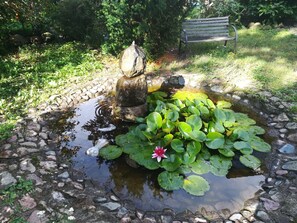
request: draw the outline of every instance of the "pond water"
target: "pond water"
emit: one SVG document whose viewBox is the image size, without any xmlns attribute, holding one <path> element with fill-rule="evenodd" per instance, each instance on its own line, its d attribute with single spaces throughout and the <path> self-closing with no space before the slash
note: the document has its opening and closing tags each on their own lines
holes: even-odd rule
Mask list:
<svg viewBox="0 0 297 223">
<path fill-rule="evenodd" d="M 90 100 L 80 105 L 75 109 L 64 115 L 54 126 L 63 136 L 63 141 L 61 142 L 62 154 L 69 157 L 72 162 L 72 167 L 77 170 L 82 171 L 87 179 L 91 179 L 98 184 L 106 189 L 107 192 L 112 192 L 122 200 L 126 200 L 136 208 L 148 211 L 155 211 L 170 208 L 178 212 L 184 211 L 187 209 L 194 212 L 203 208 L 212 210 L 214 208 L 218 211 L 229 209 L 231 213 L 242 209 L 245 201 L 254 197 L 257 192 L 260 188 L 260 182 L 266 178 L 263 175 L 265 169 L 263 165 L 259 174 L 242 166 L 239 162 L 235 162 L 227 177 L 219 177 L 209 173 L 202 176 L 209 182 L 211 190 L 201 197 L 193 196 L 182 190 L 170 192 L 164 190 L 160 188 L 157 181 L 158 171 L 149 171 L 140 167 L 136 169 L 129 166 L 126 162 L 124 157 L 111 161 L 106 161 L 100 158 L 86 155 L 86 150 L 94 145 L 95 141 L 99 138 L 105 138 L 109 140 L 110 144 L 113 144 L 115 136 L 128 130 L 129 124 L 118 121 L 116 122 L 110 119 L 110 109 L 106 107 L 103 102 L 106 100 L 102 97 Z M 112 123 L 118 128 L 110 132 L 102 132 L 97 129 L 107 127 Z M 256 154 L 258 158 L 263 159 L 264 154 Z"/>
</svg>

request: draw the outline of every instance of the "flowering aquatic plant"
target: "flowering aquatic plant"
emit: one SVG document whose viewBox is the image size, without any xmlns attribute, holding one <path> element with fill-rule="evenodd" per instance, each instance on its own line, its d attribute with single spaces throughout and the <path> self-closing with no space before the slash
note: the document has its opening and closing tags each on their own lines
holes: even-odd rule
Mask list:
<svg viewBox="0 0 297 223">
<path fill-rule="evenodd" d="M 160 162 L 162 158 L 167 158 L 167 155 L 166 157 L 165 153 L 167 149 L 165 149 L 162 147 L 157 146 L 155 149 L 153 155 L 152 153 L 152 158 L 157 158 L 157 161 Z"/>
</svg>

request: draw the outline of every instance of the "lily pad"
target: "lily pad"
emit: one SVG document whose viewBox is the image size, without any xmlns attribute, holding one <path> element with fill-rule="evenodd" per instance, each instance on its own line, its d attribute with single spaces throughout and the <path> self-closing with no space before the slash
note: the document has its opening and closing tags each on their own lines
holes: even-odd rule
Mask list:
<svg viewBox="0 0 297 223">
<path fill-rule="evenodd" d="M 179 173 L 164 171 L 158 175 L 158 182 L 160 186 L 164 189 L 169 191 L 176 190 L 180 189 L 183 185 L 183 177 L 178 174 Z"/>
<path fill-rule="evenodd" d="M 254 137 L 251 142 L 251 147 L 255 150 L 261 152 L 270 152 L 271 150 L 271 146 L 267 143 L 265 142 L 261 139 L 257 137 Z"/>
<path fill-rule="evenodd" d="M 189 135 L 192 131 L 192 127 L 188 124 L 185 122 L 179 122 L 178 127 L 179 130 L 185 138 L 190 138 L 190 135 Z"/>
<path fill-rule="evenodd" d="M 252 155 L 242 155 L 244 156 L 240 156 L 240 158 L 239 158 L 241 163 L 246 166 L 253 169 L 257 169 L 259 166 L 260 168 L 261 162 L 259 159 Z"/>
<path fill-rule="evenodd" d="M 181 160 L 180 156 L 173 154 L 172 154 L 168 156 L 168 158 L 162 160 L 161 165 L 165 170 L 170 171 L 175 171 L 182 163 L 182 158 Z"/>
<path fill-rule="evenodd" d="M 214 111 L 214 115 L 217 121 L 221 122 L 225 122 L 226 120 L 226 116 L 223 110 L 219 109 L 220 108 L 215 108 Z"/>
<path fill-rule="evenodd" d="M 137 162 L 138 164 L 143 166 L 147 168 L 147 169 L 154 170 L 159 168 L 159 163 L 155 160 L 157 159 L 152 159 L 152 149 L 146 148 L 145 149 L 139 150 L 137 152 L 130 154 L 129 158 Z"/>
<path fill-rule="evenodd" d="M 171 142 L 171 146 L 173 150 L 174 149 L 177 153 L 181 153 L 184 152 L 183 142 L 181 140 L 177 139 L 173 139 Z"/>
<path fill-rule="evenodd" d="M 225 148 L 221 148 L 218 150 L 220 154 L 224 155 L 226 157 L 231 157 L 235 156 L 235 153 L 231 150 L 233 149 Z"/>
<path fill-rule="evenodd" d="M 218 101 L 217 103 L 217 107 L 222 109 L 223 108 L 229 108 L 233 105 L 231 103 L 223 100 L 222 101 Z"/>
<path fill-rule="evenodd" d="M 234 148 L 238 150 L 244 149 L 247 148 L 251 148 L 251 147 L 249 143 L 244 141 L 238 141 L 234 143 Z"/>
<path fill-rule="evenodd" d="M 210 188 L 209 183 L 203 178 L 199 176 L 195 175 L 189 175 L 184 181 L 183 186 L 184 190 L 185 190 L 189 193 L 196 196 L 203 196 Z"/>
<path fill-rule="evenodd" d="M 190 167 L 194 173 L 199 174 L 204 174 L 209 172 L 211 168 L 210 165 L 203 159 L 200 158 L 196 159 L 196 161 L 190 164 Z"/>
<path fill-rule="evenodd" d="M 215 132 L 211 132 L 207 134 L 207 137 L 209 141 L 208 141 L 205 143 L 208 148 L 213 149 L 217 149 L 222 147 L 223 146 L 225 142 L 224 135 L 220 134 L 222 133 Z"/>
<path fill-rule="evenodd" d="M 219 176 L 223 176 L 227 175 L 228 171 L 231 167 L 232 165 L 231 159 L 220 155 L 215 155 L 210 158 L 211 170 L 211 172 L 215 175 Z"/>
<path fill-rule="evenodd" d="M 153 131 L 162 127 L 162 116 L 157 112 L 154 112 L 150 113 L 147 117 L 147 125 L 150 130 Z"/>
<path fill-rule="evenodd" d="M 117 158 L 121 156 L 122 154 L 122 148 L 118 147 L 119 146 L 110 145 L 105 147 L 104 147 L 99 150 L 99 155 L 103 158 L 107 160 L 112 160 Z"/>
<path fill-rule="evenodd" d="M 196 115 L 192 115 L 186 118 L 186 124 L 187 122 L 190 126 L 191 124 L 192 129 L 195 130 L 200 130 L 202 126 L 202 121 L 200 117 L 201 116 Z"/>
</svg>

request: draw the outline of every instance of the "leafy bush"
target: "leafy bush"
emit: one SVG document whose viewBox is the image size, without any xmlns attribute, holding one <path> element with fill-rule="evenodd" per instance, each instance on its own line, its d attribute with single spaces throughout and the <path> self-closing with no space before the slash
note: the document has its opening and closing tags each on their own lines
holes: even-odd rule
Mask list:
<svg viewBox="0 0 297 223">
<path fill-rule="evenodd" d="M 123 153 L 129 154 L 129 158 L 148 169 L 153 170 L 160 168 L 165 169 L 158 177 L 159 185 L 166 190 L 174 190 L 182 188 L 191 194 L 201 196 L 209 189 L 209 185 L 207 181 L 199 175 L 210 172 L 218 176 L 226 176 L 232 165 L 232 159 L 239 156 L 240 162 L 247 167 L 255 170 L 260 167 L 261 163 L 259 159 L 252 155 L 254 150 L 261 152 L 269 152 L 271 148 L 269 144 L 265 143 L 258 135 L 262 135 L 265 131 L 261 127 L 254 125 L 257 123 L 245 114 L 235 112 L 230 109 L 231 103 L 224 101 L 218 101 L 215 105 L 205 94 L 179 91 L 170 98 L 166 99 L 167 94 L 163 92 L 155 92 L 148 98 L 149 108 L 151 112 L 145 119 L 138 119 L 142 123 L 133 128 L 126 134 L 117 136 L 116 141 L 117 146 L 110 146 L 100 150 L 99 155 L 106 159 L 114 159 L 118 157 Z"/>
<path fill-rule="evenodd" d="M 134 41 L 139 45 L 143 46 L 146 51 L 151 55 L 156 55 L 160 54 L 170 45 L 176 42 L 179 35 L 179 26 L 187 10 L 191 7 L 193 3 L 189 3 L 186 1 L 179 0 L 171 1 L 173 0 L 151 1 L 135 1 L 121 0 L 119 1 L 107 0 L 102 2 L 102 12 L 104 16 L 107 30 L 107 40 L 103 47 L 104 50 L 116 54 L 129 45 Z"/>
<path fill-rule="evenodd" d="M 203 17 L 213 17 L 226 16 L 230 16 L 231 21 L 236 23 L 240 23 L 242 12 L 243 14 L 243 8 L 242 4 L 238 1 L 234 0 L 220 0 L 216 1 L 212 1 L 211 4 L 205 4 L 205 1 L 200 1 L 200 16 Z"/>
<path fill-rule="evenodd" d="M 52 16 L 53 20 L 53 25 L 61 35 L 62 35 L 68 40 L 88 41 L 90 42 L 101 43 L 103 38 L 103 34 L 101 31 L 105 29 L 98 17 L 98 10 L 100 10 L 100 5 L 97 1 L 85 0 L 64 0 L 66 1 L 61 1 L 56 5 L 56 9 Z"/>
</svg>

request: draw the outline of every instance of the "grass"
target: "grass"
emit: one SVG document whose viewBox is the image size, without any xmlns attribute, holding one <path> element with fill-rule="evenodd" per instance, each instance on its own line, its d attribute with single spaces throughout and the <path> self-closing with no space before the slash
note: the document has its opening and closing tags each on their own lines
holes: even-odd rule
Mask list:
<svg viewBox="0 0 297 223">
<path fill-rule="evenodd" d="M 21 215 L 23 211 L 20 205 L 17 200 L 34 189 L 33 182 L 30 180 L 25 180 L 21 178 L 19 178 L 16 184 L 14 184 L 10 186 L 3 190 L 0 190 L 0 208 L 3 204 L 3 206 L 7 206 L 11 207 L 13 211 L 13 215 L 11 216 L 10 217 L 10 221 L 8 222 L 19 223 L 23 223 L 27 222 Z"/>
<path fill-rule="evenodd" d="M 227 82 L 234 85 L 238 88 L 246 91 L 261 90 L 269 90 L 286 101 L 296 103 L 297 99 L 297 36 L 292 34 L 288 29 L 241 29 L 239 32 L 239 39 L 238 43 L 237 54 L 233 54 L 233 42 L 229 42 L 227 48 L 222 47 L 223 43 L 202 43 L 189 45 L 187 53 L 186 59 L 177 60 L 163 65 L 162 69 L 168 69 L 174 72 L 178 72 L 197 73 L 203 76 L 206 81 L 215 78 L 221 79 L 222 83 Z"/>
<path fill-rule="evenodd" d="M 147 70 L 151 69 L 156 73 L 165 71 L 194 73 L 196 75 L 201 75 L 206 81 L 216 78 L 222 82 L 231 84 L 242 90 L 247 91 L 269 90 L 285 101 L 294 103 L 290 111 L 297 112 L 297 36 L 286 29 L 240 29 L 237 54 L 233 54 L 233 42 L 228 43 L 227 48 L 223 48 L 221 43 L 190 44 L 186 58 L 179 59 L 170 55 L 149 65 Z M 15 121 L 27 113 L 27 109 L 47 100 L 53 92 L 59 93 L 77 76 L 83 81 L 87 78 L 91 79 L 94 72 L 100 71 L 103 66 L 101 61 L 109 57 L 100 55 L 97 51 L 88 49 L 84 44 L 72 43 L 43 45 L 39 46 L 28 46 L 19 49 L 18 53 L 0 58 L 0 141 L 8 137 Z"/>
</svg>

